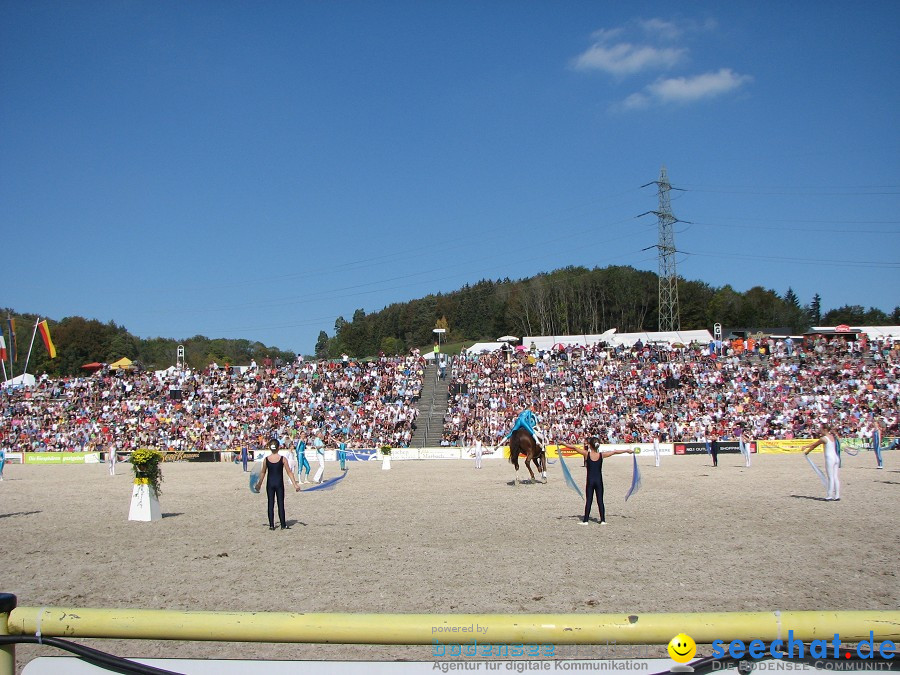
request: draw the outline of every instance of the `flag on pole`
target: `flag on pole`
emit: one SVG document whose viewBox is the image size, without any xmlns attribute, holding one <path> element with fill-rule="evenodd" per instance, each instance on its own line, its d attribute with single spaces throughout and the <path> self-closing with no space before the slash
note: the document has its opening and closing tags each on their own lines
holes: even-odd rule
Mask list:
<svg viewBox="0 0 900 675">
<path fill-rule="evenodd" d="M 5 339 L 1 334 L 0 337 L 0 361 L 6 362 L 8 354 L 7 353 L 7 349 Z"/>
<path fill-rule="evenodd" d="M 43 320 L 38 325 L 39 330 L 48 353 L 51 359 L 56 358 L 57 354 L 56 348 L 52 341 L 47 320 Z"/>
<path fill-rule="evenodd" d="M 11 318 L 8 318 L 8 322 L 10 337 L 9 351 L 10 361 L 15 362 L 17 358 L 17 346 L 15 330 L 15 319 Z"/>
<path fill-rule="evenodd" d="M 641 477 L 637 462 L 636 455 L 633 454 L 633 477 L 631 486 L 625 497 L 626 503 L 628 499 L 639 491 L 641 486 Z"/>
</svg>

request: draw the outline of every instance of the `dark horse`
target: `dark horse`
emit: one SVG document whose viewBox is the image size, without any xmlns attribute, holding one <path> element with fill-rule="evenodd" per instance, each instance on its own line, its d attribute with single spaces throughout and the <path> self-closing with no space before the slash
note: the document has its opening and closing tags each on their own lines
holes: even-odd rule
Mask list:
<svg viewBox="0 0 900 675">
<path fill-rule="evenodd" d="M 535 482 L 535 475 L 530 465 L 532 461 L 546 484 L 546 455 L 544 450 L 538 445 L 530 432 L 524 428 L 520 428 L 513 432 L 510 438 L 510 462 L 514 465 L 516 472 L 515 484 L 518 485 L 519 455 L 525 455 L 525 465 L 531 476 L 532 482 Z"/>
</svg>

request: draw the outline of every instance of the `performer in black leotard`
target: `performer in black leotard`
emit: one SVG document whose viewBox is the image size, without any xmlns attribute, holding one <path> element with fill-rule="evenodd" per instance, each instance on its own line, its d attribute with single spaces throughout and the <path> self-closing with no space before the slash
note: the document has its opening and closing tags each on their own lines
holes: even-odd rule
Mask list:
<svg viewBox="0 0 900 675">
<path fill-rule="evenodd" d="M 269 530 L 275 530 L 274 519 L 274 507 L 276 496 L 278 503 L 278 512 L 281 529 L 289 529 L 286 523 L 284 503 L 284 472 L 286 471 L 297 492 L 301 489 L 286 460 L 278 452 L 280 444 L 277 439 L 272 439 L 269 443 L 270 455 L 263 460 L 263 468 L 256 486 L 258 491 L 265 476 L 268 501 L 267 507 Z"/>
<path fill-rule="evenodd" d="M 602 470 L 603 459 L 616 454 L 633 454 L 633 449 L 599 452 L 600 440 L 595 435 L 587 439 L 582 450 L 576 447 L 572 448 L 584 456 L 586 468 L 586 498 L 584 514 L 581 524 L 588 524 L 592 503 L 595 497 L 598 505 L 601 526 L 606 524 L 603 497 L 604 489 L 603 485 Z"/>
</svg>

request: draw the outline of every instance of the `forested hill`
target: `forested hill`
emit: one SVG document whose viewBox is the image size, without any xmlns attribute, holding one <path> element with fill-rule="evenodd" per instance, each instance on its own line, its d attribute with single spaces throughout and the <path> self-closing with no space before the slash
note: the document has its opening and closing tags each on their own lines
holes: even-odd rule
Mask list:
<svg viewBox="0 0 900 675">
<path fill-rule="evenodd" d="M 332 336 L 321 330 L 314 350 L 317 357 L 336 357 L 344 353 L 354 357 L 404 353 L 410 348 L 432 345 L 435 326 L 447 329 L 444 342 L 491 340 L 503 335 L 531 335 L 598 334 L 612 327 L 621 332 L 657 331 L 658 277 L 654 273 L 626 267 L 595 268 L 569 267 L 522 280 L 483 280 L 450 293 L 431 295 L 404 303 L 396 303 L 370 314 L 359 308 L 349 322 L 338 317 Z M 131 335 L 123 326 L 75 316 L 48 321 L 58 357 L 51 360 L 37 335 L 27 371 L 57 376 L 84 374 L 83 365 L 93 362 L 109 363 L 126 356 L 148 369 L 163 369 L 175 364 L 177 345 L 184 345 L 187 366 L 200 369 L 211 363 L 245 365 L 254 360 L 261 364 L 267 359 L 289 361 L 297 355 L 256 341 L 210 338 L 199 335 L 182 341 L 163 337 L 144 339 Z M 726 326 L 758 327 L 785 326 L 798 333 L 813 325 L 873 325 L 900 324 L 900 307 L 895 307 L 890 315 L 881 310 L 852 304 L 825 312 L 818 294 L 803 305 L 789 287 L 782 294 L 758 286 L 740 294 L 727 285 L 717 289 L 703 282 L 678 280 L 681 328 L 686 329 L 710 329 L 716 321 Z M 18 345 L 13 374 L 22 374 L 36 315 L 2 309 L 16 321 Z"/>
<path fill-rule="evenodd" d="M 522 280 L 483 280 L 450 293 L 431 295 L 405 303 L 396 303 L 370 315 L 358 308 L 349 322 L 341 316 L 335 323 L 333 337 L 321 330 L 315 349 L 317 357 L 337 356 L 344 352 L 352 356 L 400 353 L 411 347 L 432 344 L 434 327 L 447 328 L 446 341 L 493 340 L 502 335 L 533 335 L 598 334 L 610 328 L 630 332 L 658 330 L 658 275 L 628 267 L 595 268 L 569 267 Z M 859 325 L 900 324 L 900 308 L 894 308 L 892 315 L 871 307 L 868 311 L 861 306 L 846 306 L 823 313 L 818 294 L 804 306 L 789 287 L 782 293 L 756 286 L 741 294 L 728 285 L 716 288 L 699 281 L 678 280 L 681 329 L 710 329 L 716 321 L 726 326 L 764 327 L 785 326 L 798 333 L 813 325 L 847 323 Z"/>
<path fill-rule="evenodd" d="M 200 335 L 183 340 L 160 338 L 142 339 L 131 335 L 123 326 L 75 316 L 56 321 L 48 319 L 52 340 L 57 351 L 57 358 L 50 360 L 39 334 L 35 337 L 27 372 L 34 374 L 47 373 L 54 376 L 83 375 L 88 372 L 81 367 L 92 362 L 111 363 L 125 357 L 148 369 L 164 369 L 175 364 L 178 345 L 184 345 L 186 365 L 193 368 L 203 368 L 213 362 L 220 364 L 245 365 L 253 359 L 262 364 L 265 358 L 287 360 L 296 358 L 296 354 L 246 340 L 212 339 Z M 32 314 L 17 313 L 10 309 L 3 309 L 3 316 L 11 316 L 15 322 L 17 337 L 16 359 L 14 363 L 14 375 L 20 375 L 24 369 L 32 334 L 37 317 Z M 3 323 L 5 338 L 9 347 L 10 339 L 7 322 L 4 317 Z M 10 365 L 7 359 L 5 365 L 8 375 Z"/>
</svg>

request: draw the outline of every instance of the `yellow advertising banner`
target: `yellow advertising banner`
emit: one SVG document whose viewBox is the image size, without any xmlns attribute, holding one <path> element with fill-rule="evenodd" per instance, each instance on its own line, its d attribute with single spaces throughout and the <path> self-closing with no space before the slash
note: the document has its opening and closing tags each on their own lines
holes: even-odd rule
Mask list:
<svg viewBox="0 0 900 675">
<path fill-rule="evenodd" d="M 567 446 L 547 445 L 545 448 L 546 456 L 552 459 L 558 457 L 560 447 L 564 448 Z M 580 454 L 573 450 L 567 448 L 562 450 L 564 453 L 565 457 L 576 456 Z M 508 445 L 501 448 L 504 457 L 508 459 L 510 455 L 510 449 Z M 580 443 L 577 447 L 581 447 Z"/>
<path fill-rule="evenodd" d="M 757 453 L 768 454 L 797 453 L 804 451 L 802 450 L 811 443 L 816 439 L 807 439 L 798 438 L 787 440 L 757 440 Z M 812 452 L 824 452 L 821 445 Z"/>
<path fill-rule="evenodd" d="M 618 450 L 634 450 L 635 454 L 639 454 L 644 453 L 653 456 L 653 443 L 633 443 L 631 444 L 602 444 L 599 448 L 599 452 L 606 452 Z M 580 457 L 580 453 L 572 448 L 583 448 L 583 443 L 568 445 L 546 445 L 545 449 L 548 459 L 555 459 L 559 457 L 560 452 L 566 457 Z M 673 455 L 673 447 L 671 443 L 660 444 L 660 455 Z M 503 457 L 509 458 L 509 446 L 503 446 Z"/>
</svg>

